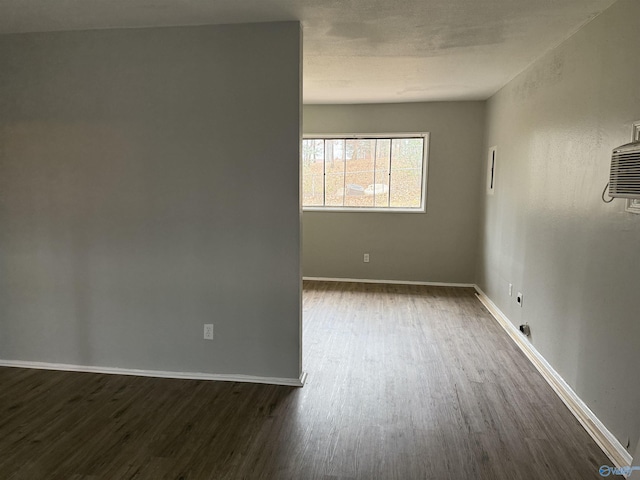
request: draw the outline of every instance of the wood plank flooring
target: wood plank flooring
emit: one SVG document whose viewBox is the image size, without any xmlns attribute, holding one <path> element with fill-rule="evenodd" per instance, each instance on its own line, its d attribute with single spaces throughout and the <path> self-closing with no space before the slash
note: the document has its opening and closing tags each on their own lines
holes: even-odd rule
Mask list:
<svg viewBox="0 0 640 480">
<path fill-rule="evenodd" d="M 435 287 L 304 282 L 304 367 L 309 376 L 303 389 L 274 386 L 0 368 L 0 479 L 186 479 L 383 479 L 486 480 L 599 479 L 598 466 L 611 463 L 475 297 L 472 290 Z"/>
</svg>

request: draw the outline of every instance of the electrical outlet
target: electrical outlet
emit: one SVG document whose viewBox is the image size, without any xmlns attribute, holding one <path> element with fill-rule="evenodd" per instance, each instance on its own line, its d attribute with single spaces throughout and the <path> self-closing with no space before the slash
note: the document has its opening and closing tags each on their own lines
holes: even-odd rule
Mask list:
<svg viewBox="0 0 640 480">
<path fill-rule="evenodd" d="M 523 294 L 520 292 L 518 292 L 516 299 L 517 304 L 521 307 L 522 307 L 523 303 Z"/>
<path fill-rule="evenodd" d="M 510 295 L 510 298 L 513 294 L 513 286 L 510 282 L 508 288 L 509 297 Z"/>
<path fill-rule="evenodd" d="M 370 259 L 370 257 L 369 253 L 365 253 L 364 255 L 363 262 L 365 263 L 369 263 Z"/>
<path fill-rule="evenodd" d="M 204 334 L 203 338 L 209 340 L 213 340 L 214 335 L 213 324 L 204 324 Z"/>
</svg>

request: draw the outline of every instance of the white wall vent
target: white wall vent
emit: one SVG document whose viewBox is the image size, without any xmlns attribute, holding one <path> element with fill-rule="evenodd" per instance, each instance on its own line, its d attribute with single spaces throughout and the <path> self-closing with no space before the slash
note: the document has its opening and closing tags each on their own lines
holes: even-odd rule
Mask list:
<svg viewBox="0 0 640 480">
<path fill-rule="evenodd" d="M 636 214 L 640 215 L 640 197 L 635 199 L 627 199 L 626 211 L 630 213 Z M 632 141 L 636 141 L 636 142 L 640 141 L 640 121 L 634 123 L 633 128 L 633 132 Z"/>
<path fill-rule="evenodd" d="M 640 142 L 634 142 L 618 147 L 613 150 L 610 173 L 609 196 L 617 198 L 640 199 Z"/>
</svg>

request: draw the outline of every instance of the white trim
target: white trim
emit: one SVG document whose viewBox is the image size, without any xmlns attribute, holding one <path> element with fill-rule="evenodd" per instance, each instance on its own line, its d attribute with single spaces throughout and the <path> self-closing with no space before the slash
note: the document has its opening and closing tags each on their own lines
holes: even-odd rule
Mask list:
<svg viewBox="0 0 640 480">
<path fill-rule="evenodd" d="M 50 370 L 92 373 L 122 375 L 146 377 L 201 380 L 236 382 L 279 385 L 297 387 L 302 387 L 306 381 L 307 373 L 303 371 L 299 378 L 287 378 L 255 376 L 236 374 L 215 374 L 192 372 L 183 372 L 148 370 L 133 369 L 113 367 L 87 366 L 81 365 L 41 362 L 2 360 L 0 359 L 0 367 L 9 367 Z"/>
<path fill-rule="evenodd" d="M 303 212 L 321 212 L 344 213 L 358 213 L 362 212 L 377 213 L 398 213 L 425 214 L 427 210 L 420 207 L 412 208 L 378 207 L 329 207 L 311 206 L 309 207 L 303 207 Z"/>
<path fill-rule="evenodd" d="M 373 279 L 338 278 L 332 277 L 312 277 L 304 276 L 302 280 L 315 281 L 337 282 L 356 283 L 381 284 L 417 285 L 452 287 L 466 287 L 471 288 L 475 287 L 475 284 L 465 283 L 430 282 L 417 281 L 395 280 Z"/>
<path fill-rule="evenodd" d="M 319 134 L 303 134 L 303 139 L 335 139 L 337 140 L 348 139 L 389 138 L 389 137 L 398 138 L 412 138 L 423 137 L 430 132 L 397 132 L 395 133 L 341 133 Z"/>
<path fill-rule="evenodd" d="M 614 464 L 618 468 L 631 465 L 632 457 L 623 446 L 580 398 L 575 392 L 527 339 L 511 322 L 478 286 L 476 286 L 477 295 L 479 299 L 531 362 L 593 439 Z"/>
<path fill-rule="evenodd" d="M 636 451 L 634 457 L 633 455 L 634 463 L 637 465 L 635 466 L 640 465 L 640 441 L 636 447 Z M 632 480 L 640 480 L 640 471 L 636 471 L 632 473 L 632 474 L 629 478 Z"/>
</svg>

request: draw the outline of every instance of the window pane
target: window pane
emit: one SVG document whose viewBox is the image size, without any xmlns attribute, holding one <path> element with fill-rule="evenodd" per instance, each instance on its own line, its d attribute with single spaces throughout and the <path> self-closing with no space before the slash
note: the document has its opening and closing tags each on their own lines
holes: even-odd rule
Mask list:
<svg viewBox="0 0 640 480">
<path fill-rule="evenodd" d="M 417 208 L 421 206 L 423 159 L 423 139 L 407 139 L 398 138 L 392 139 L 391 156 L 390 197 L 390 207 Z"/>
<path fill-rule="evenodd" d="M 325 206 L 344 206 L 345 176 L 345 140 L 327 140 L 325 143 L 326 152 L 325 177 L 325 189 L 326 195 Z"/>
<path fill-rule="evenodd" d="M 324 140 L 320 139 L 304 139 L 302 147 L 302 178 L 303 206 L 322 206 L 324 203 Z"/>
<path fill-rule="evenodd" d="M 303 207 L 323 207 L 352 209 L 365 208 L 385 209 L 390 208 L 421 209 L 423 201 L 423 180 L 425 138 L 421 136 L 416 138 L 406 137 L 354 137 L 304 139 L 302 149 L 302 187 Z"/>
<path fill-rule="evenodd" d="M 376 153 L 374 189 L 374 205 L 377 207 L 389 207 L 389 177 L 391 153 L 391 139 L 378 139 L 376 145 Z"/>
<path fill-rule="evenodd" d="M 343 205 L 353 207 L 374 207 L 373 196 L 375 153 L 375 139 L 358 139 L 356 140 L 346 140 L 346 160 L 345 183 L 345 201 Z"/>
</svg>

